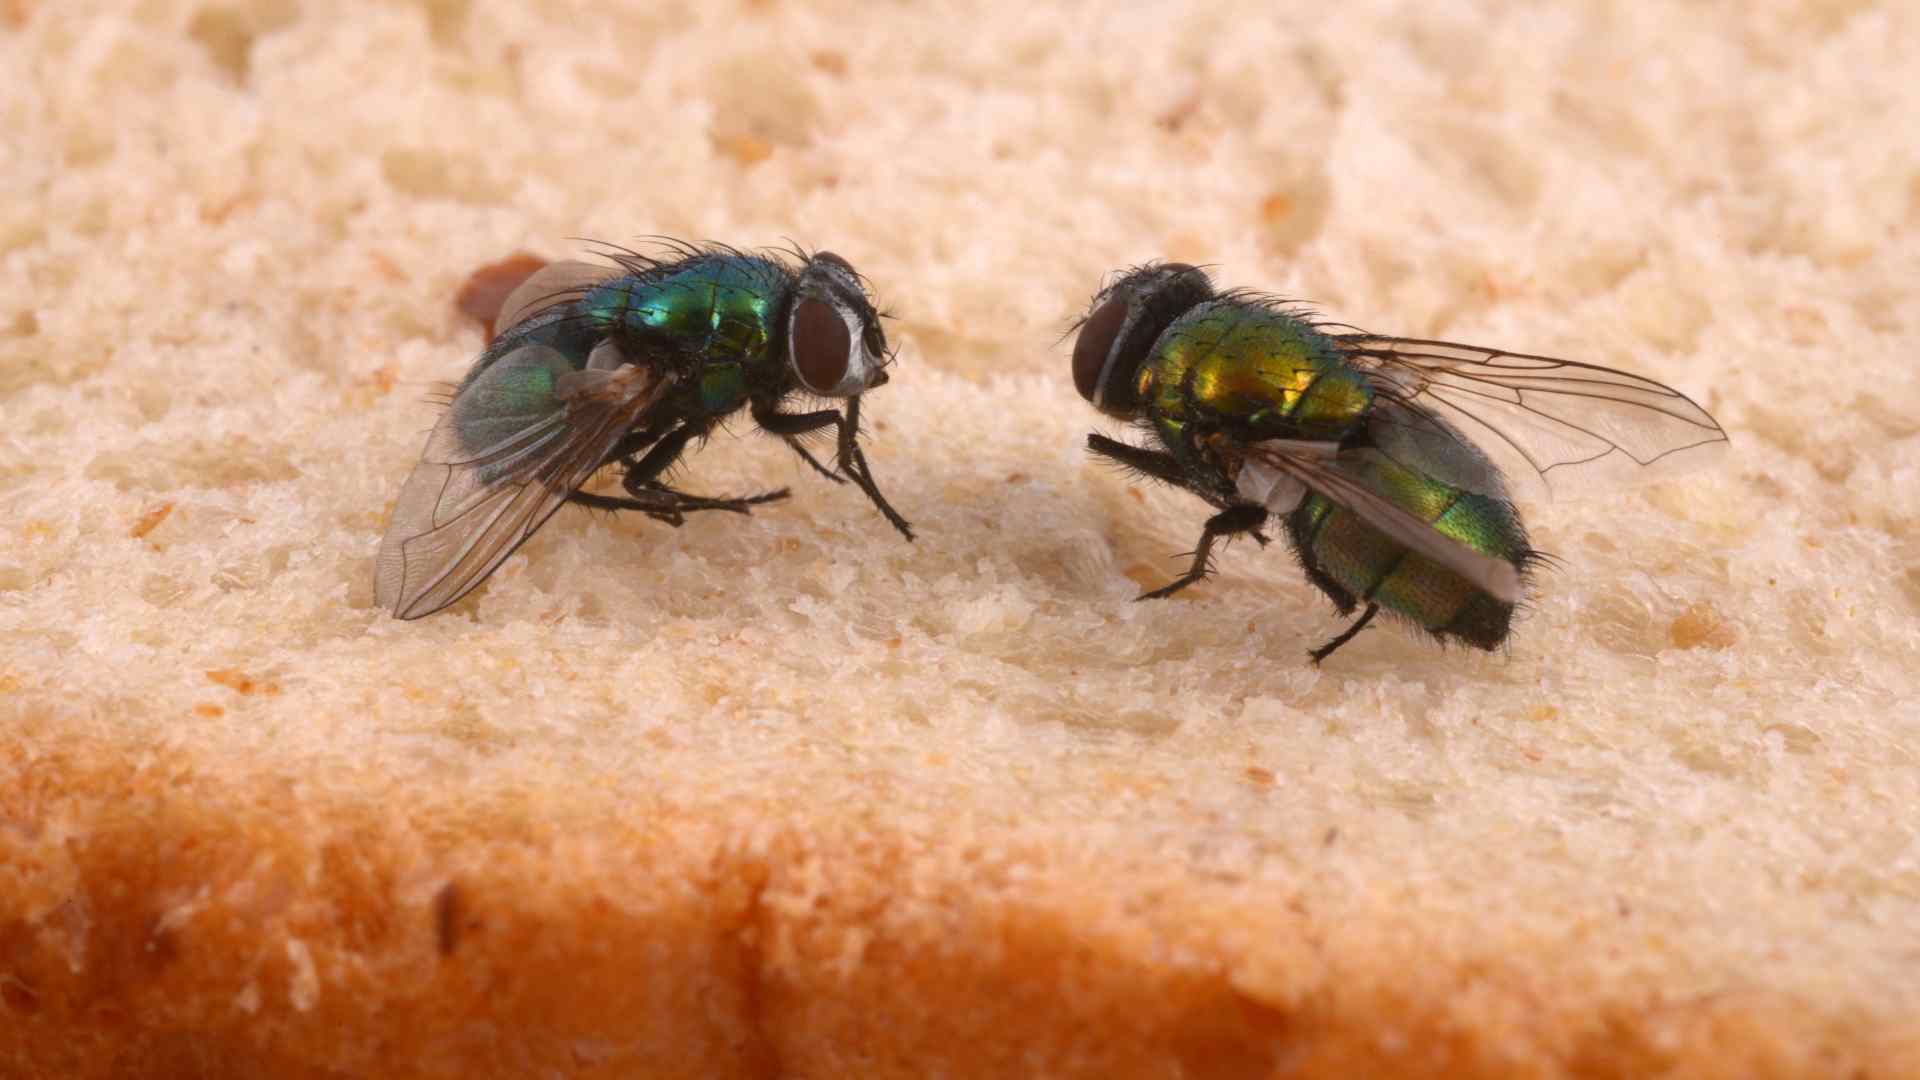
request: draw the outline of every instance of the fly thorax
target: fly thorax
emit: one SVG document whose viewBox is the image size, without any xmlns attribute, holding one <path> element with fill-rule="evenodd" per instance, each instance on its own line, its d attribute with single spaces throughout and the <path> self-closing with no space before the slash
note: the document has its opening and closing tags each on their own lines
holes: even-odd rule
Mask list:
<svg viewBox="0 0 1920 1080">
<path fill-rule="evenodd" d="M 1336 363 L 1325 368 L 1302 390 L 1291 412 L 1291 418 L 1298 430 L 1312 437 L 1330 436 L 1351 431 L 1363 423 L 1373 405 L 1374 395 L 1373 386 L 1360 371 L 1344 363 Z"/>
<path fill-rule="evenodd" d="M 1160 414 L 1154 416 L 1151 422 L 1152 429 L 1164 445 L 1178 453 L 1188 445 L 1189 427 L 1185 421 L 1177 417 Z"/>
<path fill-rule="evenodd" d="M 581 308 L 590 320 L 610 334 L 658 325 L 665 313 L 641 298 L 636 292 L 637 278 L 625 276 L 592 288 L 581 301 Z"/>
<path fill-rule="evenodd" d="M 732 412 L 743 404 L 747 395 L 747 382 L 743 365 L 736 362 L 714 362 L 704 366 L 697 381 L 699 406 L 709 414 L 722 414 Z"/>
</svg>

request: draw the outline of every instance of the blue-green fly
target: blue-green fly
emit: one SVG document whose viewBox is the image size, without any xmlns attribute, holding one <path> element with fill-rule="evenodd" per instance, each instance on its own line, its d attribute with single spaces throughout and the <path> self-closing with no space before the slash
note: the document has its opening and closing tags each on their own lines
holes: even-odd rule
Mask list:
<svg viewBox="0 0 1920 1080">
<path fill-rule="evenodd" d="M 1627 372 L 1492 348 L 1377 335 L 1318 320 L 1300 306 L 1249 291 L 1217 291 L 1202 270 L 1182 263 L 1155 263 L 1122 272 L 1097 294 L 1077 328 L 1072 372 L 1080 395 L 1109 416 L 1136 422 L 1147 445 L 1137 446 L 1092 433 L 1088 449 L 1141 475 L 1185 488 L 1214 506 L 1185 573 L 1139 599 L 1163 598 L 1208 576 L 1215 541 L 1244 533 L 1265 545 L 1264 525 L 1277 518 L 1307 577 L 1345 615 L 1365 610 L 1346 630 L 1309 654 L 1316 665 L 1352 638 L 1383 608 L 1437 639 L 1493 650 L 1509 639 L 1514 611 L 1526 600 L 1532 570 L 1547 557 L 1532 548 L 1509 488 L 1561 495 L 1704 460 L 1728 439 L 1707 411 L 1675 389 Z"/>
<path fill-rule="evenodd" d="M 453 603 L 482 582 L 565 503 L 636 512 L 677 527 L 688 513 L 711 509 L 746 514 L 752 507 L 788 497 L 786 488 L 731 498 L 694 495 L 670 487 L 662 478 L 690 447 L 743 407 L 761 428 L 784 439 L 813 469 L 839 483 L 851 478 L 890 524 L 910 541 L 913 530 L 879 492 L 858 441 L 860 395 L 885 383 L 891 357 L 867 283 L 847 261 L 829 252 L 753 252 L 667 241 L 658 256 L 608 246 L 608 266 L 574 261 L 555 263 L 532 275 L 505 299 L 497 325 L 501 328 L 457 387 L 397 501 L 377 558 L 376 601 L 398 619 L 420 618 Z M 592 475 L 615 463 L 623 467 L 622 497 L 581 491 Z M 832 428 L 838 435 L 831 469 L 808 451 L 803 438 Z M 845 400 L 845 407 L 788 412 L 788 404 L 801 395 Z"/>
</svg>

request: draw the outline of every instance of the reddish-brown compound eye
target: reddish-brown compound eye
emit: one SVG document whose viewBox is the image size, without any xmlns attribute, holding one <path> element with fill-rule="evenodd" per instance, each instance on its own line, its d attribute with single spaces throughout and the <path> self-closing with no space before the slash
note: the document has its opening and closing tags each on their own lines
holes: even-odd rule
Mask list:
<svg viewBox="0 0 1920 1080">
<path fill-rule="evenodd" d="M 836 308 L 830 303 L 816 299 L 805 298 L 798 301 L 791 321 L 789 346 L 791 361 L 796 374 L 807 389 L 817 393 L 826 393 L 838 386 L 847 373 L 851 343 L 851 338 L 845 322 Z"/>
<path fill-rule="evenodd" d="M 1128 300 L 1124 297 L 1115 297 L 1096 310 L 1082 325 L 1077 336 L 1073 357 L 1073 378 L 1078 391 L 1088 402 L 1096 402 L 1100 379 L 1128 311 Z"/>
</svg>

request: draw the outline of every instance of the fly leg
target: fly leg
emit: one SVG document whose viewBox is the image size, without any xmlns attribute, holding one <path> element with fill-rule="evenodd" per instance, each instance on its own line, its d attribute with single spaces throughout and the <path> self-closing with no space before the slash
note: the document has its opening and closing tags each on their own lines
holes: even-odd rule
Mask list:
<svg viewBox="0 0 1920 1080">
<path fill-rule="evenodd" d="M 620 460 L 632 467 L 635 457 L 655 444 L 672 429 L 680 425 L 678 420 L 659 420 L 645 427 L 631 431 L 621 439 L 607 456 L 604 463 Z"/>
<path fill-rule="evenodd" d="M 1365 611 L 1353 624 L 1327 643 L 1309 652 L 1311 662 L 1317 667 L 1330 655 L 1357 635 L 1372 620 L 1379 610 L 1379 605 L 1370 602 Z"/>
<path fill-rule="evenodd" d="M 832 409 L 800 414 L 779 413 L 777 403 L 756 401 L 753 406 L 753 417 L 760 426 L 772 433 L 783 437 L 798 454 L 817 470 L 839 483 L 843 479 L 839 474 L 823 467 L 798 440 L 799 436 L 833 426 L 838 432 L 835 462 L 838 471 L 856 483 L 889 523 L 910 541 L 914 538 L 911 526 L 888 502 L 878 489 L 857 439 L 859 397 L 850 397 L 845 415 Z"/>
<path fill-rule="evenodd" d="M 683 424 L 661 436 L 637 461 L 630 453 L 619 458 L 627 468 L 621 484 L 630 497 L 622 498 L 575 491 L 569 497 L 570 501 L 600 509 L 640 511 L 649 517 L 675 527 L 684 524 L 684 514 L 704 510 L 719 510 L 747 514 L 751 506 L 785 499 L 789 493 L 785 488 L 741 497 L 710 497 L 693 495 L 670 488 L 658 479 L 681 457 L 690 442 L 704 433 L 705 427 Z"/>
<path fill-rule="evenodd" d="M 782 500 L 790 495 L 786 488 L 743 497 L 719 498 L 695 496 L 657 485 L 636 485 L 629 497 L 612 497 L 577 491 L 569 499 L 579 504 L 600 509 L 619 510 L 636 510 L 674 527 L 682 526 L 685 514 L 702 510 L 720 510 L 744 514 L 750 513 L 751 506 Z"/>
<path fill-rule="evenodd" d="M 1270 515 L 1265 508 L 1256 504 L 1236 501 L 1237 494 L 1229 488 L 1211 492 L 1175 454 L 1133 446 L 1098 434 L 1089 434 L 1088 449 L 1150 479 L 1157 479 L 1194 492 L 1224 508 L 1207 521 L 1187 572 L 1167 585 L 1139 596 L 1138 600 L 1165 598 L 1211 574 L 1211 550 L 1215 540 L 1240 534 L 1250 535 L 1264 547 L 1269 541 L 1260 529 Z"/>
<path fill-rule="evenodd" d="M 837 410 L 822 410 L 801 414 L 788 414 L 777 411 L 777 405 L 763 405 L 756 401 L 753 406 L 753 418 L 763 429 L 780 436 L 795 453 L 820 474 L 835 483 L 845 483 L 846 479 L 820 463 L 803 442 L 802 437 L 835 425 L 841 420 Z"/>
<path fill-rule="evenodd" d="M 913 541 L 913 533 L 909 524 L 880 494 L 862 450 L 857 442 L 858 430 L 859 395 L 849 398 L 845 416 L 840 425 L 837 464 L 852 477 L 889 522 L 909 541 Z"/>
<path fill-rule="evenodd" d="M 1182 487 L 1191 487 L 1191 482 L 1188 471 L 1174 454 L 1134 446 L 1097 434 L 1088 434 L 1088 450 L 1147 477 Z"/>
<path fill-rule="evenodd" d="M 1239 502 L 1237 492 L 1230 487 L 1222 487 L 1215 491 L 1195 478 L 1192 471 L 1177 457 L 1170 453 L 1133 446 L 1098 434 L 1088 434 L 1088 449 L 1150 479 L 1155 479 L 1192 491 L 1216 505 L 1227 508 L 1244 505 Z M 1257 524 L 1243 531 L 1250 535 L 1264 548 L 1270 539 L 1260 532 Z"/>
<path fill-rule="evenodd" d="M 1207 577 L 1211 572 L 1210 558 L 1212 546 L 1218 539 L 1244 533 L 1250 533 L 1258 537 L 1258 528 L 1268 518 L 1268 511 L 1260 505 L 1249 503 L 1240 503 L 1230 506 L 1209 518 L 1193 554 L 1193 561 L 1187 572 L 1167 585 L 1143 594 L 1135 599 L 1144 600 L 1164 598 Z"/>
</svg>

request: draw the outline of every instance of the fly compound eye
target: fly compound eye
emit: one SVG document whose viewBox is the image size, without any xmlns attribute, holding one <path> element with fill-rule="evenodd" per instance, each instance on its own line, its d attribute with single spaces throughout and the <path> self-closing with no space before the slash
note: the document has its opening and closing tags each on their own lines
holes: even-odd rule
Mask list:
<svg viewBox="0 0 1920 1080">
<path fill-rule="evenodd" d="M 804 387 L 815 394 L 830 395 L 839 390 L 848 372 L 853 340 L 845 320 L 837 307 L 826 301 L 808 297 L 796 302 L 789 330 L 790 361 L 796 375 Z"/>
<path fill-rule="evenodd" d="M 1116 296 L 1097 309 L 1081 326 L 1077 336 L 1073 357 L 1073 375 L 1076 388 L 1083 398 L 1098 407 L 1101 403 L 1101 381 L 1108 368 L 1115 344 L 1126 321 L 1129 305 L 1126 296 Z"/>
<path fill-rule="evenodd" d="M 1198 269 L 1185 263 L 1163 263 L 1133 270 L 1095 299 L 1104 301 L 1081 323 L 1073 358 L 1075 386 L 1083 397 L 1107 415 L 1128 420 L 1137 412 L 1137 380 L 1161 334 L 1183 313 L 1212 296 L 1211 285 Z"/>
</svg>

